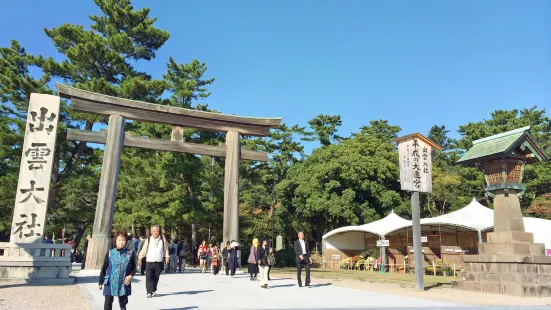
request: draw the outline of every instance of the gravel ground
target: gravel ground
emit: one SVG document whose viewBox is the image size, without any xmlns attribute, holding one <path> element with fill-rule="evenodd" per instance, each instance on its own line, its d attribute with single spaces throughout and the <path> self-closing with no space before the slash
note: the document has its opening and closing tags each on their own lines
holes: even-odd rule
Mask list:
<svg viewBox="0 0 551 310">
<path fill-rule="evenodd" d="M 30 285 L 23 281 L 11 281 L 9 282 L 0 282 L 0 310 L 26 309 L 30 310 L 34 309 L 45 310 L 63 310 L 67 309 L 84 310 L 89 310 L 88 305 L 78 285 Z"/>
<path fill-rule="evenodd" d="M 320 278 L 312 277 L 312 281 L 323 282 L 330 282 L 334 285 L 370 291 L 375 292 L 386 293 L 404 296 L 428 299 L 453 303 L 466 304 L 482 306 L 543 306 L 536 309 L 551 309 L 551 298 L 525 298 L 513 296 L 473 292 L 450 288 L 440 288 L 436 287 L 426 291 L 420 292 L 411 287 L 407 287 L 403 285 L 394 283 L 387 283 L 375 281 L 363 281 L 355 279 L 350 279 L 342 278 L 338 279 L 334 278 Z M 295 275 L 287 273 L 281 273 L 279 276 L 295 279 Z M 277 271 L 273 272 L 274 276 L 278 276 Z"/>
</svg>

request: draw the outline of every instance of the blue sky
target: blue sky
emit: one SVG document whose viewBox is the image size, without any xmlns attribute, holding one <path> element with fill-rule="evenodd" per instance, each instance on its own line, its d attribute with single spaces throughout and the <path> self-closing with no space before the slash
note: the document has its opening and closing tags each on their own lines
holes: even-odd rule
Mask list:
<svg viewBox="0 0 551 310">
<path fill-rule="evenodd" d="M 549 111 L 551 106 L 551 1 L 310 1 L 142 1 L 132 1 L 136 7 L 151 7 L 151 15 L 158 18 L 156 26 L 171 32 L 171 37 L 152 62 L 141 62 L 136 66 L 158 78 L 164 73 L 169 55 L 181 63 L 196 59 L 207 63 L 207 77 L 216 77 L 216 83 L 210 87 L 212 94 L 207 101 L 211 107 L 225 113 L 247 116 L 282 117 L 285 123 L 306 125 L 307 121 L 319 114 L 340 114 L 344 123 L 339 133 L 346 136 L 374 119 L 388 119 L 391 124 L 401 126 L 404 134 L 415 132 L 427 133 L 433 124 L 444 124 L 455 133 L 459 125 L 486 118 L 496 109 L 528 108 L 536 105 Z M 89 25 L 88 15 L 100 13 L 92 0 L 55 0 L 45 1 L 5 0 L 2 5 L 3 17 L 0 21 L 0 46 L 8 46 L 11 39 L 18 39 L 29 52 L 52 56 L 58 54 L 42 30 L 66 23 Z"/>
</svg>

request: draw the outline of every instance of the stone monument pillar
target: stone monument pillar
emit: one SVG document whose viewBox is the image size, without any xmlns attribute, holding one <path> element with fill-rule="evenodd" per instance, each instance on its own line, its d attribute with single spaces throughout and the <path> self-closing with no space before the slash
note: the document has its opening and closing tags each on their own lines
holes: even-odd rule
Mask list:
<svg viewBox="0 0 551 310">
<path fill-rule="evenodd" d="M 533 234 L 525 232 L 519 197 L 521 197 L 525 189 L 522 179 L 525 164 L 531 161 L 547 159 L 547 155 L 539 148 L 529 133 L 529 127 L 512 131 L 473 142 L 473 146 L 458 162 L 465 163 L 476 161 L 482 165 L 487 183 L 486 191 L 488 195 L 494 198 L 494 232 L 487 234 L 487 242 L 479 243 L 479 255 L 465 255 L 464 259 L 465 267 L 463 281 L 454 283 L 454 285 L 466 290 L 510 295 L 523 296 L 551 297 L 551 257 L 546 257 L 544 244 L 534 242 Z"/>
</svg>

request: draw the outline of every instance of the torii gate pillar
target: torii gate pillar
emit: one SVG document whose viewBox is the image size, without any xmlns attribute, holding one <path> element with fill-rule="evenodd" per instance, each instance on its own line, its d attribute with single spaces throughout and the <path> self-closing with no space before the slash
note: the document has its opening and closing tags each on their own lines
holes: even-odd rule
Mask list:
<svg viewBox="0 0 551 310">
<path fill-rule="evenodd" d="M 240 137 L 239 132 L 233 131 L 228 131 L 226 135 L 226 151 L 224 185 L 224 210 L 223 233 L 223 241 L 230 241 L 234 240 L 239 242 L 239 173 L 240 149 Z"/>
</svg>

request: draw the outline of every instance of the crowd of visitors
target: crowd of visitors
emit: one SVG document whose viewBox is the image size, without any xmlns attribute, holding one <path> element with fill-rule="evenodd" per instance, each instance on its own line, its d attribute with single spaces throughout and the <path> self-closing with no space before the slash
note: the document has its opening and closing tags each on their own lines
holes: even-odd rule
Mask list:
<svg viewBox="0 0 551 310">
<path fill-rule="evenodd" d="M 220 273 L 233 277 L 240 266 L 240 245 L 234 240 L 225 242 L 221 249 L 221 244 L 204 241 L 192 247 L 186 239 L 168 241 L 165 236 L 161 235 L 159 226 L 153 225 L 150 231 L 150 238 L 138 238 L 122 232 L 115 234 L 113 238 L 113 249 L 106 254 L 99 278 L 98 286 L 105 297 L 104 309 L 112 309 L 114 298 L 118 297 L 121 309 L 125 310 L 128 298 L 131 294 L 131 281 L 137 271 L 146 276 L 146 282 L 147 299 L 157 296 L 157 288 L 162 272 L 169 273 L 184 273 L 187 257 L 191 253 L 191 267 L 199 264 L 201 273 L 210 273 L 216 276 Z M 252 243 L 247 261 L 250 281 L 259 281 L 261 288 L 267 288 L 270 280 L 270 270 L 276 263 L 275 252 L 266 239 L 259 241 L 256 237 Z M 294 251 L 296 255 L 298 286 L 302 287 L 301 273 L 304 268 L 306 272 L 305 286 L 310 286 L 310 268 L 312 261 L 308 244 L 304 239 L 304 232 L 298 232 L 298 239 L 294 244 Z M 89 241 L 91 236 L 87 236 L 84 246 L 82 267 L 84 268 L 86 263 L 85 259 Z"/>
</svg>

